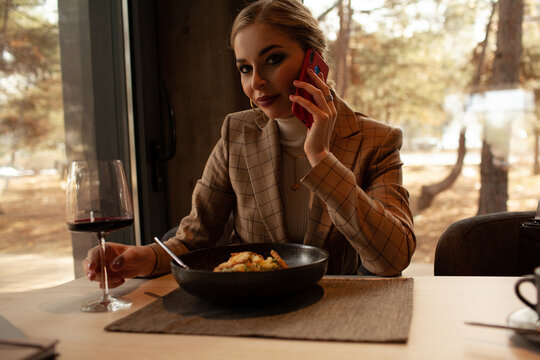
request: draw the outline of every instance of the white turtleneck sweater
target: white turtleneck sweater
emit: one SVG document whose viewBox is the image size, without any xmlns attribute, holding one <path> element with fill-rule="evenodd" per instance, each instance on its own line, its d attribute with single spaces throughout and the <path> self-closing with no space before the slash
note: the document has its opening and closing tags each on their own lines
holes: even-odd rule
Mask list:
<svg viewBox="0 0 540 360">
<path fill-rule="evenodd" d="M 311 167 L 303 149 L 304 142 L 307 134 L 307 127 L 298 119 L 294 116 L 286 118 L 275 118 L 279 130 L 280 140 L 283 155 L 281 191 L 285 215 L 290 241 L 297 243 L 303 243 L 304 236 L 306 232 L 309 218 L 309 209 L 310 191 L 300 183 L 300 179 L 306 175 L 311 169 Z M 293 189 L 296 184 L 299 186 L 295 192 Z"/>
</svg>

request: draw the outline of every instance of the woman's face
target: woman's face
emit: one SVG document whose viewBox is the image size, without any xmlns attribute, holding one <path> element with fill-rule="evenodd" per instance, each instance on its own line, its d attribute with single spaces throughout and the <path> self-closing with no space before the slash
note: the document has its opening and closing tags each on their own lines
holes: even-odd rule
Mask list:
<svg viewBox="0 0 540 360">
<path fill-rule="evenodd" d="M 292 116 L 292 104 L 288 97 L 296 91 L 292 81 L 298 79 L 303 61 L 304 52 L 299 43 L 277 31 L 270 26 L 259 23 L 255 23 L 238 32 L 234 41 L 234 48 L 237 67 L 240 73 L 243 90 L 248 97 L 270 118 L 280 118 Z"/>
</svg>

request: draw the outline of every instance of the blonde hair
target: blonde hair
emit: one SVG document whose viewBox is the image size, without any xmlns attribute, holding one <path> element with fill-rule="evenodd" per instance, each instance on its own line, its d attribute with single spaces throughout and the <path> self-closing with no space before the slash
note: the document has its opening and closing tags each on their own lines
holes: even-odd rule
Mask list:
<svg viewBox="0 0 540 360">
<path fill-rule="evenodd" d="M 255 23 L 261 23 L 272 27 L 283 34 L 298 42 L 305 52 L 309 47 L 319 52 L 324 59 L 326 52 L 326 39 L 311 11 L 302 4 L 300 0 L 258 0 L 245 7 L 236 17 L 232 26 L 230 41 L 231 46 L 234 50 L 234 42 L 238 33 L 245 28 Z"/>
</svg>

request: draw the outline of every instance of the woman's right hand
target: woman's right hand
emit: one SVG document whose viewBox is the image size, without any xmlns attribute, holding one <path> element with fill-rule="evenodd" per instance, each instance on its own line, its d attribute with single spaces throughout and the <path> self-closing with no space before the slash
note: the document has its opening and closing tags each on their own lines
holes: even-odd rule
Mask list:
<svg viewBox="0 0 540 360">
<path fill-rule="evenodd" d="M 109 288 L 114 288 L 123 284 L 126 278 L 148 275 L 153 271 L 156 259 L 154 251 L 150 247 L 140 246 L 133 246 L 115 243 L 106 243 L 105 252 L 105 260 L 107 271 Z M 83 260 L 82 265 L 84 271 L 87 277 L 92 281 L 100 281 L 100 287 L 103 287 L 101 273 L 102 267 L 98 245 L 88 251 L 87 257 Z"/>
</svg>

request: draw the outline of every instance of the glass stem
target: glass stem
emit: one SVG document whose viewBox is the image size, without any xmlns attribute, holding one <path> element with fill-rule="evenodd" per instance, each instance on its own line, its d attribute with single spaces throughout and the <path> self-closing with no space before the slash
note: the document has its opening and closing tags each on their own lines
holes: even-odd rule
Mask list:
<svg viewBox="0 0 540 360">
<path fill-rule="evenodd" d="M 109 297 L 108 279 L 106 259 L 105 252 L 105 238 L 103 233 L 99 232 L 98 236 L 100 251 L 100 259 L 102 266 L 101 277 L 101 281 L 103 290 L 102 303 L 109 303 Z"/>
</svg>

